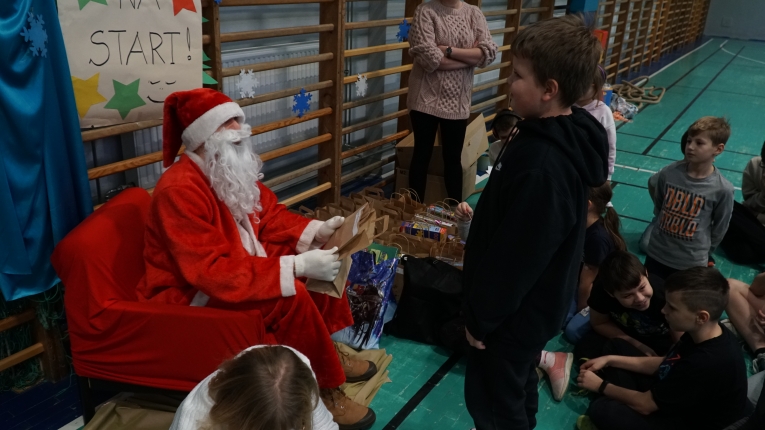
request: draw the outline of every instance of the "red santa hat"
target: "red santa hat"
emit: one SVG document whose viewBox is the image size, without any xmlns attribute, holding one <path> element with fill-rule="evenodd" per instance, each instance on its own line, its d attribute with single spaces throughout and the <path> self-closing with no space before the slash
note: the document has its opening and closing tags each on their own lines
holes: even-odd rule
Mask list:
<svg viewBox="0 0 765 430">
<path fill-rule="evenodd" d="M 240 106 L 224 94 L 212 89 L 201 88 L 188 91 L 181 91 L 170 94 L 165 100 L 164 105 L 163 134 L 163 163 L 165 168 L 172 165 L 182 144 L 186 146 L 186 150 L 193 151 L 200 147 L 219 127 L 232 118 L 236 118 L 241 124 L 244 120 L 244 114 Z"/>
</svg>

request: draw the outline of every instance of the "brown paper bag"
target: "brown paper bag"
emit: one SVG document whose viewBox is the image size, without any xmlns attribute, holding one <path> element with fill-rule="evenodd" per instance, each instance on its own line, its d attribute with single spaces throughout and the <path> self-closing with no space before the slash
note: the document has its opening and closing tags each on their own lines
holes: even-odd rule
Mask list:
<svg viewBox="0 0 765 430">
<path fill-rule="evenodd" d="M 413 236 L 389 230 L 389 231 L 379 236 L 375 241 L 381 244 L 388 246 L 394 246 L 401 250 L 402 253 L 420 258 L 430 257 L 431 249 L 439 243 L 434 240 L 421 237 Z"/>
<path fill-rule="evenodd" d="M 324 247 L 324 249 L 330 249 L 337 247 L 341 265 L 339 273 L 333 282 L 309 279 L 305 285 L 308 290 L 326 294 L 338 298 L 342 297 L 346 284 L 352 261 L 351 255 L 369 246 L 372 242 L 374 236 L 375 222 L 374 210 L 366 203 L 362 208 L 346 217 L 345 221 L 335 232 Z"/>
<path fill-rule="evenodd" d="M 427 210 L 427 205 L 423 204 L 419 202 L 420 199 L 416 192 L 412 189 L 400 189 L 399 191 L 392 194 L 390 200 L 395 206 L 400 207 L 406 211 L 406 212 L 415 213 L 423 212 Z"/>
<path fill-rule="evenodd" d="M 388 201 L 385 197 L 382 189 L 369 187 L 365 189 L 360 193 L 351 194 L 351 196 L 354 200 L 358 199 L 362 199 L 366 202 L 369 203 L 372 208 L 379 212 L 384 206 Z M 378 216 L 380 215 L 378 212 Z"/>
<path fill-rule="evenodd" d="M 326 221 L 332 218 L 333 214 L 325 207 L 320 207 L 315 210 L 315 219 L 322 221 Z"/>
<path fill-rule="evenodd" d="M 464 246 L 460 241 L 454 240 L 443 244 L 440 244 L 432 248 L 431 247 L 430 256 L 446 262 L 461 270 L 463 266 L 464 252 Z"/>
<path fill-rule="evenodd" d="M 346 197 L 341 196 L 339 202 L 339 206 L 343 209 L 349 211 L 349 213 L 352 213 L 357 210 L 361 208 L 361 206 L 357 207 L 355 202 L 353 199 Z"/>
</svg>

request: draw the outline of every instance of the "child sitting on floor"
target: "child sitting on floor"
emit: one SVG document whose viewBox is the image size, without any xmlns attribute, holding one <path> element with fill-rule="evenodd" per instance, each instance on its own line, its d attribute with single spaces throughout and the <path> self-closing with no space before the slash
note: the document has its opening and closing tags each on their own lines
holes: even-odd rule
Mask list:
<svg viewBox="0 0 765 430">
<path fill-rule="evenodd" d="M 599 430 L 642 430 L 669 429 L 720 430 L 746 416 L 751 406 L 747 398 L 747 380 L 743 356 L 737 341 L 731 333 L 718 322 L 728 300 L 729 289 L 727 280 L 714 268 L 695 267 L 672 274 L 665 282 L 666 304 L 663 310 L 671 329 L 686 333 L 665 357 L 645 357 L 640 350 L 623 341 L 613 343 L 617 354 L 589 360 L 582 365 L 578 381 L 579 386 L 602 395 L 591 403 L 586 417 L 580 417 L 578 425 L 581 430 L 594 426 Z"/>
<path fill-rule="evenodd" d="M 696 266 L 707 266 L 712 253 L 722 240 L 728 227 L 733 207 L 733 186 L 714 166 L 715 157 L 721 154 L 730 135 L 730 126 L 724 118 L 703 117 L 692 124 L 688 130 L 688 141 L 685 154 L 685 162 L 671 164 L 660 171 L 657 175 L 655 190 L 653 194 L 655 222 L 647 246 L 647 256 L 645 264 L 648 271 L 664 279 L 674 272 Z"/>
<path fill-rule="evenodd" d="M 761 149 L 761 155 L 753 158 L 748 162 L 743 172 L 742 185 L 743 202 L 734 202 L 733 212 L 728 230 L 720 246 L 725 252 L 730 261 L 744 265 L 761 264 L 765 263 L 765 161 L 765 142 Z"/>
<path fill-rule="evenodd" d="M 647 356 L 665 355 L 676 341 L 680 339 L 682 333 L 671 331 L 662 310 L 665 305 L 664 281 L 648 272 L 636 256 L 626 251 L 615 251 L 603 262 L 599 276 L 593 286 L 589 300 L 591 332 L 585 336 L 577 346 L 576 355 L 580 357 L 595 358 L 603 355 L 603 348 L 609 339 L 621 339 L 627 342 Z"/>
<path fill-rule="evenodd" d="M 751 286 L 734 279 L 729 279 L 730 296 L 726 312 L 732 324 L 754 353 L 752 364 L 755 373 L 765 371 L 765 273 L 761 273 L 753 279 Z"/>
<path fill-rule="evenodd" d="M 602 102 L 602 97 L 603 87 L 606 80 L 606 71 L 598 64 L 592 85 L 585 95 L 577 101 L 575 105 L 584 109 L 599 121 L 605 129 L 607 134 L 609 150 L 608 155 L 608 180 L 610 181 L 614 171 L 615 160 L 616 156 L 616 144 L 617 136 L 613 113 L 608 105 Z"/>
<path fill-rule="evenodd" d="M 229 429 L 270 430 L 337 430 L 338 426 L 320 398 L 319 388 L 307 358 L 299 352 L 287 346 L 259 345 L 246 349 L 234 358 L 225 362 L 214 372 L 197 385 L 178 408 L 170 430 Z"/>
<path fill-rule="evenodd" d="M 496 139 L 491 145 L 488 152 L 490 158 L 490 162 L 492 166 L 496 163 L 499 155 L 507 144 L 512 138 L 516 130 L 515 126 L 521 117 L 509 109 L 503 109 L 498 112 L 497 113 L 491 125 L 492 136 Z"/>
<path fill-rule="evenodd" d="M 579 276 L 579 286 L 576 297 L 572 299 L 569 315 L 565 328 L 565 335 L 570 342 L 576 344 L 589 329 L 589 311 L 586 307 L 590 293 L 602 262 L 615 250 L 626 251 L 626 244 L 619 231 L 620 225 L 619 217 L 610 202 L 613 195 L 611 184 L 607 182 L 598 187 L 591 187 L 589 191 L 588 212 L 586 226 L 583 259 Z M 557 402 L 561 400 L 567 388 L 573 357 L 570 353 L 542 351 L 539 357 L 538 366 L 547 373 L 550 380 L 553 397 Z"/>
</svg>

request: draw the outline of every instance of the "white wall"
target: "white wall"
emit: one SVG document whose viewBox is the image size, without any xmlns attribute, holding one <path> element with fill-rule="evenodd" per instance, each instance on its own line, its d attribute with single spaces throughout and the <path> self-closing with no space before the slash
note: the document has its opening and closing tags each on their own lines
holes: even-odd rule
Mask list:
<svg viewBox="0 0 765 430">
<path fill-rule="evenodd" d="M 717 36 L 741 39 L 748 39 L 765 40 L 765 0 L 712 0 L 710 6 L 704 34 L 708 36 Z"/>
</svg>

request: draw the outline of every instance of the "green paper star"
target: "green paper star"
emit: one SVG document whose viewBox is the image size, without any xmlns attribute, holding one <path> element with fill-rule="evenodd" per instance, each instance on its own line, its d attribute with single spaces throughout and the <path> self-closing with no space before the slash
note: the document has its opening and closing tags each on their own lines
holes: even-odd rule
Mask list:
<svg viewBox="0 0 765 430">
<path fill-rule="evenodd" d="M 203 72 L 202 75 L 202 83 L 210 85 L 219 83 L 219 82 L 206 73 Z"/>
<path fill-rule="evenodd" d="M 78 0 L 79 5 L 79 9 L 82 10 L 85 6 L 91 2 L 106 5 L 108 6 L 106 0 Z"/>
<path fill-rule="evenodd" d="M 115 94 L 104 107 L 106 109 L 114 109 L 119 111 L 122 119 L 126 118 L 132 109 L 145 105 L 146 103 L 138 94 L 140 79 L 138 79 L 126 85 L 114 80 L 113 83 Z"/>
<path fill-rule="evenodd" d="M 203 62 L 212 60 L 207 56 L 205 52 L 203 50 L 203 56 L 202 60 Z"/>
</svg>

